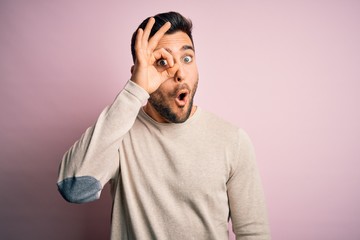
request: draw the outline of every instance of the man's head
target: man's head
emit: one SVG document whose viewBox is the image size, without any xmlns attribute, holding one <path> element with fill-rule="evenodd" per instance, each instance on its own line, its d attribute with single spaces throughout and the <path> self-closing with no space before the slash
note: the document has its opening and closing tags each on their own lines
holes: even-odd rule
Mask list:
<svg viewBox="0 0 360 240">
<path fill-rule="evenodd" d="M 161 51 L 172 56 L 168 60 L 156 56 L 156 60 L 152 66 L 157 72 L 161 73 L 165 72 L 169 76 L 155 91 L 151 93 L 148 102 L 144 108 L 145 112 L 155 120 L 159 122 L 165 122 L 180 123 L 184 122 L 194 113 L 196 109 L 193 105 L 193 99 L 197 88 L 198 80 L 198 71 L 195 59 L 195 52 L 191 32 L 192 26 L 191 21 L 185 18 L 178 13 L 172 12 L 159 14 L 154 17 L 155 22 L 149 35 L 150 40 L 162 26 L 167 22 L 171 22 L 171 28 L 159 39 L 153 52 Z M 137 32 L 135 32 L 132 39 L 132 52 L 135 66 L 137 64 L 135 48 Z M 148 18 L 138 27 L 144 30 L 149 23 L 150 18 Z M 169 60 L 174 63 L 171 64 L 167 61 Z"/>
<path fill-rule="evenodd" d="M 191 20 L 186 18 L 179 13 L 175 12 L 168 12 L 166 13 L 162 13 L 158 14 L 153 17 L 155 19 L 155 23 L 153 27 L 149 36 L 151 38 L 166 22 L 170 22 L 171 23 L 171 27 L 167 32 L 166 34 L 171 34 L 180 31 L 186 33 L 192 42 L 193 48 L 194 46 L 192 35 L 192 24 Z M 134 64 L 136 59 L 135 50 L 135 43 L 137 31 L 135 31 L 132 36 L 131 41 L 131 51 Z M 138 29 L 140 28 L 144 29 L 150 18 L 149 16 L 148 18 L 143 21 L 139 26 Z"/>
</svg>

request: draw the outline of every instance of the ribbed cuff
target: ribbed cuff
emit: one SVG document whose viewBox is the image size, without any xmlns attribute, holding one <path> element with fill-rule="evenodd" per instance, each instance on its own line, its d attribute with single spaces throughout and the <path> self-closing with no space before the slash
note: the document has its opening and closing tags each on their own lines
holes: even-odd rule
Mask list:
<svg viewBox="0 0 360 240">
<path fill-rule="evenodd" d="M 124 89 L 133 95 L 137 98 L 138 98 L 141 103 L 145 103 L 150 96 L 147 91 L 144 90 L 144 89 L 134 82 L 130 80 L 126 83 Z"/>
</svg>

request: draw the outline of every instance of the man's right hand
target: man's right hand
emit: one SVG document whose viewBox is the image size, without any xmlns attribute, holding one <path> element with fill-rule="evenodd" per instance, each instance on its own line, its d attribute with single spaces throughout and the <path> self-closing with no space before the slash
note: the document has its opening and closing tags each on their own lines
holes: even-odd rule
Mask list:
<svg viewBox="0 0 360 240">
<path fill-rule="evenodd" d="M 157 49 L 156 48 L 160 40 L 164 35 L 171 27 L 171 23 L 169 22 L 165 23 L 149 40 L 149 36 L 152 28 L 155 22 L 155 18 L 150 18 L 144 30 L 140 28 L 138 29 L 136 37 L 135 46 L 136 60 L 134 65 L 132 68 L 132 73 L 131 80 L 147 91 L 150 94 L 157 90 L 162 83 L 166 80 L 172 77 L 173 74 L 168 70 L 174 66 L 174 60 L 172 55 L 167 51 L 163 48 Z M 169 66 L 165 68 L 157 68 L 158 61 L 164 59 Z"/>
</svg>

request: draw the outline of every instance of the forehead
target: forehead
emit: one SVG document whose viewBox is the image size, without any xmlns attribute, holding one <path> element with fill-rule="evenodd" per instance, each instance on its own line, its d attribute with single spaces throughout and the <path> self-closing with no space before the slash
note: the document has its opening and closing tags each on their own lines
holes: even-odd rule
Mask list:
<svg viewBox="0 0 360 240">
<path fill-rule="evenodd" d="M 183 46 L 189 46 L 193 47 L 192 41 L 191 40 L 189 36 L 185 33 L 181 31 L 176 32 L 171 34 L 166 34 L 162 37 L 158 43 L 157 48 L 156 46 L 157 49 L 162 48 L 166 48 L 171 50 L 172 51 L 177 51 L 181 49 L 182 49 Z"/>
</svg>

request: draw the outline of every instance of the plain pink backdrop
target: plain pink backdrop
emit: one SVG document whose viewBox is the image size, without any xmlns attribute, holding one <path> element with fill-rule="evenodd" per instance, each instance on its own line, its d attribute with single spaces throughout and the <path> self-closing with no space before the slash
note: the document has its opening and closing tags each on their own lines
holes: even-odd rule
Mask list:
<svg viewBox="0 0 360 240">
<path fill-rule="evenodd" d="M 111 102 L 130 76 L 131 59 L 130 52 L 130 35 L 146 16 L 175 9 L 194 21 L 194 38 L 200 74 L 199 90 L 195 100 L 198 105 L 245 129 L 253 140 L 266 195 L 273 240 L 360 240 L 360 176 L 359 172 L 360 102 L 360 2 L 348 0 L 340 1 L 284 1 L 159 1 L 20 1 L 1 0 L 0 5 L 0 162 L 0 239 L 108 239 L 111 204 L 108 189 L 103 192 L 101 200 L 85 205 L 67 204 L 58 194 L 56 184 L 58 166 L 63 154 L 89 125 L 93 123 L 102 109 Z"/>
</svg>

